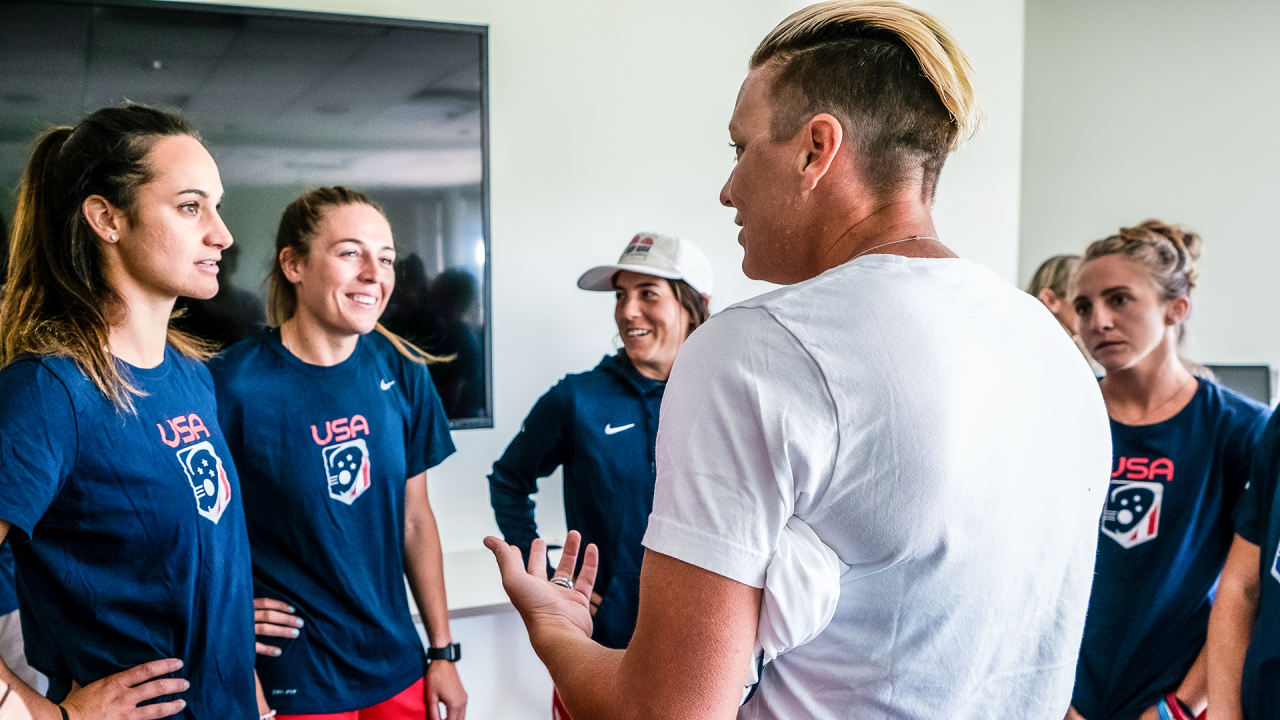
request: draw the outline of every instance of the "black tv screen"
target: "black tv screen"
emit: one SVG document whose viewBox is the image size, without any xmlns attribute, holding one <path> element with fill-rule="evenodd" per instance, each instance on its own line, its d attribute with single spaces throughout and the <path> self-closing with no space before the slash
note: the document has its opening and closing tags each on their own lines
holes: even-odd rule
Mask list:
<svg viewBox="0 0 1280 720">
<path fill-rule="evenodd" d="M 309 188 L 339 184 L 366 192 L 385 209 L 397 243 L 396 287 L 382 323 L 429 352 L 453 358 L 430 367 L 453 428 L 492 427 L 491 315 L 487 121 L 487 28 L 476 26 L 209 5 L 114 2 L 0 2 L 0 216 L 12 218 L 21 172 L 36 136 L 51 125 L 70 125 L 99 107 L 135 102 L 180 113 L 195 124 L 219 166 L 225 191 L 221 212 L 236 241 L 224 258 L 219 295 L 210 301 L 179 300 L 186 310 L 175 322 L 225 346 L 260 327 L 279 216 L 288 203 Z"/>
</svg>

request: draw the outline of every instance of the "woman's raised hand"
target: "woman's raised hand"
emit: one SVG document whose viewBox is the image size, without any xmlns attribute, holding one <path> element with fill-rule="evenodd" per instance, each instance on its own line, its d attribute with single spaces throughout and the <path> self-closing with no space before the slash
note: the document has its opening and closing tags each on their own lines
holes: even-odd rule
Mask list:
<svg viewBox="0 0 1280 720">
<path fill-rule="evenodd" d="M 72 691 L 61 704 L 71 720 L 153 720 L 172 716 L 181 712 L 187 703 L 181 699 L 139 707 L 139 703 L 165 695 L 174 695 L 189 689 L 191 683 L 181 678 L 154 678 L 178 671 L 184 665 L 180 659 L 169 658 L 146 663 L 106 677 L 82 687 L 73 686 Z"/>
<path fill-rule="evenodd" d="M 303 619 L 295 615 L 296 609 L 284 601 L 268 598 L 254 598 L 255 635 L 289 638 L 295 638 L 299 636 L 304 623 Z M 256 641 L 255 646 L 257 654 L 273 657 L 281 656 L 282 648 Z"/>
<path fill-rule="evenodd" d="M 523 563 L 520 549 L 495 537 L 486 537 L 484 543 L 495 555 L 501 572 L 504 589 L 532 632 L 535 624 L 546 622 L 571 625 L 590 637 L 593 626 L 590 609 L 590 601 L 598 567 L 598 548 L 593 544 L 587 545 L 579 575 L 574 579 L 573 571 L 581 544 L 581 535 L 576 531 L 570 531 L 566 540 L 561 558 L 553 577 L 556 582 L 549 581 L 546 575 L 546 543 L 541 539 L 535 539 L 532 544 L 527 567 Z M 571 589 L 559 583 L 572 584 Z"/>
</svg>

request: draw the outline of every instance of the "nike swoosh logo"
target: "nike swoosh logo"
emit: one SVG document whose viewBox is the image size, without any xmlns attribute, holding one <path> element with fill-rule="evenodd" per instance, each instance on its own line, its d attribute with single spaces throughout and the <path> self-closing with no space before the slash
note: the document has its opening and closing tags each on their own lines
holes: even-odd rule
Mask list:
<svg viewBox="0 0 1280 720">
<path fill-rule="evenodd" d="M 390 381 L 390 382 L 381 379 L 380 384 L 381 390 L 385 391 L 392 387 L 395 383 L 395 381 Z"/>
<path fill-rule="evenodd" d="M 606 424 L 604 431 L 606 435 L 612 435 L 634 427 L 636 423 L 632 423 L 618 427 L 613 427 L 609 424 Z"/>
</svg>

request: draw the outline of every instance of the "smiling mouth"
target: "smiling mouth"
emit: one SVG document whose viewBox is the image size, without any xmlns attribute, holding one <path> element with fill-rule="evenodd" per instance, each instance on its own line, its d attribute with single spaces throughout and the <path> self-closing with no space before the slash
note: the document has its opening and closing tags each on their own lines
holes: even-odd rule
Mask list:
<svg viewBox="0 0 1280 720">
<path fill-rule="evenodd" d="M 218 260 L 204 260 L 196 262 L 196 264 L 203 269 L 207 269 L 218 270 Z"/>
<path fill-rule="evenodd" d="M 653 332 L 648 329 L 629 329 L 624 334 L 625 337 L 630 338 L 637 338 L 646 336 L 651 334 Z"/>
<path fill-rule="evenodd" d="M 370 308 L 376 307 L 378 300 L 375 296 L 359 293 L 347 294 L 347 296 L 350 300 L 361 307 Z"/>
</svg>

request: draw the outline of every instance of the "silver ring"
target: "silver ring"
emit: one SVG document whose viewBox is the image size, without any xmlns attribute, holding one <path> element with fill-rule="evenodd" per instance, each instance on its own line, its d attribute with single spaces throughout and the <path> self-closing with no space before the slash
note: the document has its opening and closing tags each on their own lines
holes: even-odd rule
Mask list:
<svg viewBox="0 0 1280 720">
<path fill-rule="evenodd" d="M 549 582 L 570 590 L 572 590 L 574 586 L 572 581 L 566 578 L 557 576 L 550 579 Z"/>
</svg>

